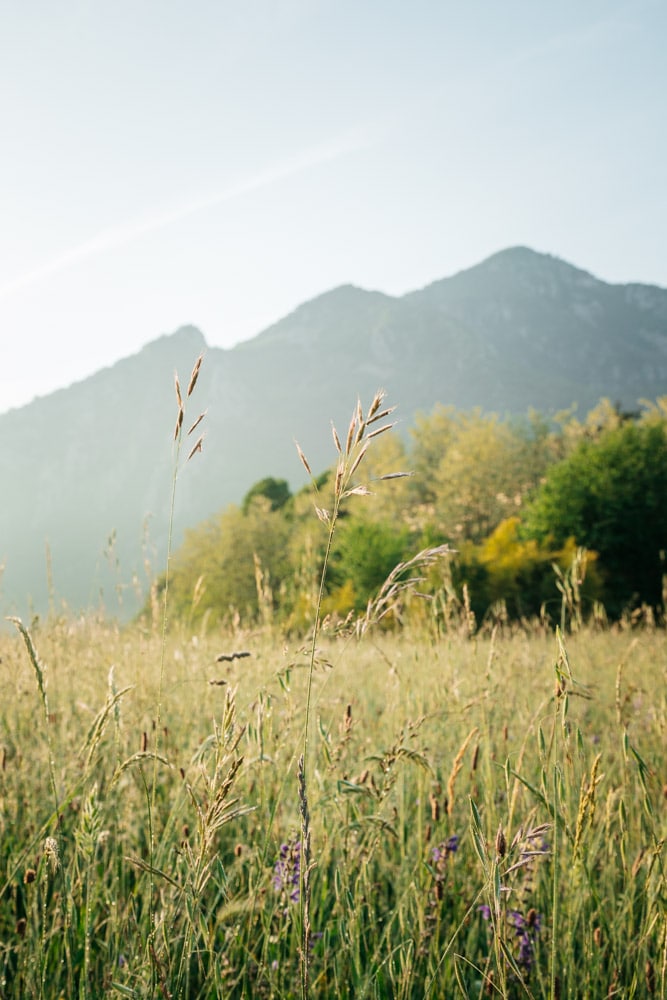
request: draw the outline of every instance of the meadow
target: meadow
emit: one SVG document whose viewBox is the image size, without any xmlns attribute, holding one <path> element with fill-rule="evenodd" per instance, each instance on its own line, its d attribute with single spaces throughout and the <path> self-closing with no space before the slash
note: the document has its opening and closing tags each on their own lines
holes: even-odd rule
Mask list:
<svg viewBox="0 0 667 1000">
<path fill-rule="evenodd" d="M 311 627 L 289 630 L 272 621 L 271 593 L 259 563 L 255 565 L 260 612 L 254 619 L 232 614 L 222 622 L 171 615 L 168 569 L 141 617 L 122 628 L 99 617 L 52 613 L 28 626 L 16 618 L 0 636 L 0 998 L 267 998 L 638 997 L 667 995 L 667 892 L 664 845 L 667 822 L 667 710 L 665 633 L 652 614 L 624 615 L 614 623 L 582 615 L 577 554 L 570 575 L 560 573 L 560 625 L 546 615 L 513 621 L 502 615 L 478 625 L 469 604 L 447 589 L 420 597 L 418 588 L 450 552 L 437 544 L 393 570 L 363 614 L 346 618 L 325 614 L 327 568 L 342 506 L 371 491 L 355 477 L 376 437 L 390 429 L 379 392 L 365 415 L 358 405 L 343 442 L 333 429 L 337 463 L 327 508 L 316 493 L 315 512 L 328 538 L 315 568 L 320 581 L 305 602 Z M 179 466 L 185 407 L 177 378 L 174 494 L 179 472 L 202 449 L 200 436 Z M 189 380 L 186 401 L 195 386 L 200 358 Z M 388 472 L 377 479 L 402 480 L 405 472 Z"/>
<path fill-rule="evenodd" d="M 470 636 L 465 629 L 367 633 L 363 638 L 320 632 L 313 664 L 306 846 L 297 762 L 303 743 L 311 651 L 267 629 L 196 635 L 183 628 L 114 627 L 93 619 L 59 619 L 0 639 L 2 702 L 0 965 L 1 997 L 299 997 L 306 990 L 312 997 L 665 997 L 667 990 L 667 887 L 665 882 L 667 658 L 662 629 L 581 629 L 572 634 L 519 627 Z M 310 902 L 304 915 L 304 875 Z"/>
</svg>

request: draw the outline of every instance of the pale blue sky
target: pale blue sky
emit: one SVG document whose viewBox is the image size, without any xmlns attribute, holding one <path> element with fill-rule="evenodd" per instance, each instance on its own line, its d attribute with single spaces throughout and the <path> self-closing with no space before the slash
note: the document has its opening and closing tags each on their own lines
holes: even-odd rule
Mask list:
<svg viewBox="0 0 667 1000">
<path fill-rule="evenodd" d="M 197 324 L 211 345 L 230 346 L 259 332 L 307 299 L 346 281 L 397 295 L 474 264 L 503 247 L 520 244 L 556 254 L 610 282 L 641 281 L 667 286 L 667 201 L 664 178 L 667 160 L 667 4 L 662 0 L 401 0 L 158 0 L 0 1 L 0 412 L 79 379 L 186 323 Z"/>
</svg>

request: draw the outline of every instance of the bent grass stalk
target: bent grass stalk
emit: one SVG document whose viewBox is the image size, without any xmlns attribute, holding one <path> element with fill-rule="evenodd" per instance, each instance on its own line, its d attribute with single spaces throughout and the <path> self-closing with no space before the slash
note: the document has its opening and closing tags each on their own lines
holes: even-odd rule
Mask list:
<svg viewBox="0 0 667 1000">
<path fill-rule="evenodd" d="M 57 828 L 59 820 L 59 803 L 55 772 L 55 765 L 52 738 L 51 740 L 50 718 L 44 671 L 31 636 L 19 617 L 8 617 L 10 621 L 16 626 L 25 644 L 37 681 L 43 713 L 48 749 L 50 783 L 54 802 L 55 823 Z"/>
</svg>

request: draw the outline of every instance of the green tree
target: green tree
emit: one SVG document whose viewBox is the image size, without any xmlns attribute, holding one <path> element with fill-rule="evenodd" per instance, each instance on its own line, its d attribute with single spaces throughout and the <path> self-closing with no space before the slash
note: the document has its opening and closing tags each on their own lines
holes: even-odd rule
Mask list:
<svg viewBox="0 0 667 1000">
<path fill-rule="evenodd" d="M 259 607 L 255 556 L 259 561 L 264 577 L 264 588 L 273 590 L 273 601 L 277 603 L 281 583 L 290 571 L 288 557 L 289 521 L 280 510 L 273 511 L 269 499 L 256 496 L 245 515 L 238 507 L 232 506 L 186 534 L 183 544 L 175 554 L 170 586 L 171 606 L 176 617 L 196 622 L 206 617 L 211 624 L 221 621 L 233 611 L 252 617 L 257 615 Z"/>
<path fill-rule="evenodd" d="M 530 475 L 526 481 L 524 472 L 525 454 L 523 437 L 510 424 L 499 420 L 495 415 L 484 415 L 478 410 L 457 416 L 455 435 L 433 474 L 435 497 L 434 503 L 436 520 L 448 536 L 456 541 L 470 540 L 478 543 L 489 534 L 500 522 L 518 511 L 526 493 L 534 484 L 534 477 Z"/>
<path fill-rule="evenodd" d="M 415 472 L 410 487 L 413 509 L 412 523 L 431 533 L 459 544 L 464 541 L 480 542 L 502 521 L 517 514 L 529 493 L 537 486 L 547 467 L 559 457 L 558 436 L 539 414 L 532 412 L 523 420 L 501 421 L 495 414 L 485 415 L 479 409 L 468 412 L 458 412 L 451 407 L 437 406 L 429 416 L 418 415 L 411 435 L 413 444 L 407 465 Z"/>
<path fill-rule="evenodd" d="M 363 518 L 352 518 L 341 526 L 338 537 L 333 562 L 332 583 L 339 587 L 351 584 L 356 610 L 366 607 L 368 599 L 374 596 L 396 565 L 414 553 L 411 549 L 411 533 L 408 526 Z"/>
<path fill-rule="evenodd" d="M 415 418 L 414 425 L 410 430 L 411 443 L 410 462 L 414 477 L 412 487 L 415 503 L 420 506 L 429 507 L 435 503 L 437 496 L 436 482 L 434 476 L 445 454 L 454 440 L 457 432 L 457 414 L 453 406 L 437 405 L 430 414 L 418 413 Z"/>
<path fill-rule="evenodd" d="M 267 499 L 270 503 L 271 510 L 275 511 L 283 508 L 292 496 L 287 480 L 270 477 L 265 477 L 252 486 L 243 499 L 241 507 L 243 513 L 247 514 L 251 503 L 255 498 L 260 497 Z"/>
<path fill-rule="evenodd" d="M 525 513 L 523 533 L 544 543 L 560 546 L 571 536 L 579 544 L 598 553 L 604 577 L 605 601 L 608 613 L 617 617 L 627 606 L 644 602 L 658 609 L 662 600 L 663 555 L 667 545 L 667 434 L 665 421 L 656 419 L 636 423 L 624 422 L 603 432 L 596 438 L 582 438 L 570 455 L 551 468 L 543 485 Z"/>
</svg>

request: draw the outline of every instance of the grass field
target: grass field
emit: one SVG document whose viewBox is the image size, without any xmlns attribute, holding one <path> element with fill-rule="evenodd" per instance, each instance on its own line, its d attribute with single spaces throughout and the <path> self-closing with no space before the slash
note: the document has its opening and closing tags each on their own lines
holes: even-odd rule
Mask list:
<svg viewBox="0 0 667 1000">
<path fill-rule="evenodd" d="M 1 732 L 0 997 L 8 997 L 387 997 L 665 997 L 667 993 L 667 892 L 664 841 L 667 825 L 667 650 L 664 631 L 505 632 L 473 639 L 460 634 L 370 632 L 361 640 L 320 634 L 313 677 L 307 782 L 298 783 L 297 764 L 303 744 L 310 651 L 267 630 L 207 636 L 173 630 L 166 636 L 135 626 L 121 630 L 94 620 L 57 620 L 0 638 Z"/>
<path fill-rule="evenodd" d="M 385 627 L 421 568 L 445 553 L 440 546 L 397 568 L 365 617 L 366 632 L 331 632 L 321 620 L 327 565 L 341 503 L 369 491 L 353 478 L 373 439 L 391 428 L 379 392 L 366 413 L 356 408 L 343 446 L 334 428 L 337 464 L 330 507 L 315 507 L 329 534 L 310 635 L 297 642 L 271 627 L 206 631 L 171 623 L 167 580 L 152 622 L 119 628 L 97 619 L 58 617 L 0 634 L 0 1000 L 31 998 L 393 998 L 508 997 L 593 998 L 667 996 L 667 892 L 664 843 L 667 826 L 667 649 L 664 633 L 646 617 L 604 629 L 582 628 L 577 593 L 562 580 L 564 635 L 544 623 L 474 631 L 465 603 L 453 609 L 444 598 L 402 630 Z M 174 493 L 186 408 L 177 377 Z M 184 399 L 196 385 L 201 358 L 196 361 Z M 201 451 L 200 436 L 185 462 Z"/>
</svg>

